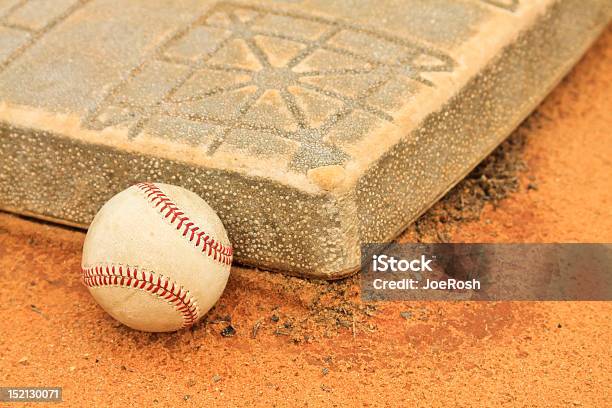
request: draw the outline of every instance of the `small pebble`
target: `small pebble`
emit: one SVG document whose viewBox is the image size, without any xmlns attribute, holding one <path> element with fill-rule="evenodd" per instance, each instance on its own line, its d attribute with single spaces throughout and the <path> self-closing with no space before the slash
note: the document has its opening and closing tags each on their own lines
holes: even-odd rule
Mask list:
<svg viewBox="0 0 612 408">
<path fill-rule="evenodd" d="M 227 325 L 221 332 L 221 336 L 226 337 L 233 337 L 236 333 L 236 332 L 235 328 L 231 325 Z"/>
<path fill-rule="evenodd" d="M 404 312 L 400 312 L 400 316 L 405 319 L 408 320 L 412 318 L 412 312 L 408 311 L 402 311 Z"/>
</svg>

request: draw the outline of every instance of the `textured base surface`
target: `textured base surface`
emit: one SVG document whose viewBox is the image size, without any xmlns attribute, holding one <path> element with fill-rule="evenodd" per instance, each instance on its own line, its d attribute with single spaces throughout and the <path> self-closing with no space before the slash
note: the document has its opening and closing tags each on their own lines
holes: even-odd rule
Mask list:
<svg viewBox="0 0 612 408">
<path fill-rule="evenodd" d="M 610 2 L 603 0 L 471 1 L 339 2 L 247 2 L 66 0 L 39 2 L 0 1 L 0 207 L 85 227 L 103 202 L 132 183 L 147 180 L 181 185 L 201 195 L 217 210 L 230 234 L 237 261 L 307 276 L 337 278 L 358 268 L 360 242 L 386 240 L 396 235 L 490 152 L 542 99 L 575 62 L 610 19 Z"/>
</svg>

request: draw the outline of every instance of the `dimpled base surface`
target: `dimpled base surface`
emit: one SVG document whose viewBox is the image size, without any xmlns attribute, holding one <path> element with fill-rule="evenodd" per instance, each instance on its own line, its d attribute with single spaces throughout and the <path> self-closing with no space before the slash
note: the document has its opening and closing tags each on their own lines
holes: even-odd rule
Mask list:
<svg viewBox="0 0 612 408">
<path fill-rule="evenodd" d="M 202 196 L 219 214 L 234 244 L 236 261 L 299 275 L 334 279 L 358 269 L 360 243 L 391 239 L 437 200 L 503 140 L 567 72 L 610 20 L 611 8 L 609 0 L 524 0 L 288 1 L 268 2 L 242 1 L 0 0 L 0 208 L 85 228 L 106 199 L 138 181 L 157 181 L 180 185 Z"/>
</svg>

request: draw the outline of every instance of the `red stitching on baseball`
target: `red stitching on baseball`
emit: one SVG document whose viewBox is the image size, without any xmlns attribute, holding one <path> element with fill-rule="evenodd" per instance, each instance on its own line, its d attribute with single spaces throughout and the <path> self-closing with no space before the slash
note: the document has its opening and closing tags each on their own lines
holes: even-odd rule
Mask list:
<svg viewBox="0 0 612 408">
<path fill-rule="evenodd" d="M 231 245 L 225 246 L 213 239 L 199 227 L 183 212 L 170 199 L 159 187 L 152 183 L 143 183 L 136 184 L 136 187 L 142 191 L 153 206 L 157 208 L 161 205 L 159 212 L 167 219 L 171 216 L 170 223 L 176 226 L 177 231 L 183 229 L 182 236 L 186 238 L 195 245 L 198 249 L 202 242 L 201 252 L 217 261 L 231 266 L 233 251 Z"/>
<path fill-rule="evenodd" d="M 118 265 L 117 268 L 113 265 L 106 265 L 101 264 L 91 267 L 82 267 L 82 279 L 85 286 L 90 287 L 118 286 L 122 287 L 139 289 L 161 298 L 165 300 L 176 308 L 183 318 L 183 322 L 182 329 L 192 325 L 197 321 L 199 312 L 197 304 L 191 296 L 188 296 L 188 291 L 168 279 L 161 276 L 150 271 L 140 270 L 136 267 Z M 171 288 L 168 290 L 168 285 L 171 281 Z"/>
</svg>

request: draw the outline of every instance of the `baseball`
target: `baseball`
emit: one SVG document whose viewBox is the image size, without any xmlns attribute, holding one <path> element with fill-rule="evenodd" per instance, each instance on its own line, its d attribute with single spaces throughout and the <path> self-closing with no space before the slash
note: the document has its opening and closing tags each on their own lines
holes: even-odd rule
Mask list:
<svg viewBox="0 0 612 408">
<path fill-rule="evenodd" d="M 232 248 L 223 224 L 212 208 L 197 195 L 181 187 L 159 183 L 139 183 L 115 195 L 99 211 L 90 225 L 84 244 L 82 263 L 82 276 L 84 284 L 103 309 L 116 319 L 134 329 L 151 332 L 173 331 L 190 326 L 199 321 L 221 296 L 228 280 L 232 258 Z"/>
</svg>

